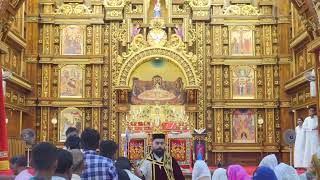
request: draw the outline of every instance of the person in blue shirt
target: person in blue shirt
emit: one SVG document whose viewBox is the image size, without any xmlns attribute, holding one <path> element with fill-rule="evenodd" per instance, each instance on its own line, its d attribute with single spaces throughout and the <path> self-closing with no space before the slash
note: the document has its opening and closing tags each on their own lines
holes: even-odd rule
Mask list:
<svg viewBox="0 0 320 180">
<path fill-rule="evenodd" d="M 84 180 L 116 180 L 118 179 L 118 175 L 115 167 L 112 160 L 108 158 L 101 156 L 98 155 L 96 151 L 98 149 L 100 137 L 99 133 L 94 129 L 88 128 L 82 132 L 81 137 L 81 144 L 83 148 L 84 152 L 84 158 L 86 166 L 84 170 L 81 175 L 81 179 Z"/>
</svg>

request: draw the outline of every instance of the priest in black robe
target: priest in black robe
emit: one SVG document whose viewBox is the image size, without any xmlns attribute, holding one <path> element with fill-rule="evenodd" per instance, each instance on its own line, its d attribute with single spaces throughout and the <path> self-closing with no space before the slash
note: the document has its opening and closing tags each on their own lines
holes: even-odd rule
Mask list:
<svg viewBox="0 0 320 180">
<path fill-rule="evenodd" d="M 163 134 L 153 134 L 152 136 L 153 140 L 152 145 L 152 151 L 142 162 L 140 166 L 136 171 L 136 174 L 141 178 L 145 180 L 183 180 L 185 179 L 183 175 L 180 167 L 176 160 L 172 157 L 171 158 L 170 154 L 165 151 L 165 135 Z"/>
</svg>

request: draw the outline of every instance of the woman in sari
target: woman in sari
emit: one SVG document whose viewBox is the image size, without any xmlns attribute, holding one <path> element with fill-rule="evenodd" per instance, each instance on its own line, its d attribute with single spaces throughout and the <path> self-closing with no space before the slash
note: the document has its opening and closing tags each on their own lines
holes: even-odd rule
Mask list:
<svg viewBox="0 0 320 180">
<path fill-rule="evenodd" d="M 228 180 L 251 180 L 250 176 L 248 174 L 244 168 L 240 165 L 231 165 L 228 167 L 227 174 Z"/>
</svg>

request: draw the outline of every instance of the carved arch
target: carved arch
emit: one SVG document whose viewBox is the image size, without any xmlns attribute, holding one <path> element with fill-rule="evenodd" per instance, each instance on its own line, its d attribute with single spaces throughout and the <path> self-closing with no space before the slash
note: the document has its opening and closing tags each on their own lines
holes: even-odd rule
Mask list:
<svg viewBox="0 0 320 180">
<path fill-rule="evenodd" d="M 198 86 L 198 79 L 197 74 L 188 57 L 173 50 L 168 48 L 162 47 L 149 47 L 134 53 L 125 60 L 120 69 L 117 81 L 117 86 L 120 87 L 127 87 L 129 86 L 129 82 L 132 72 L 141 64 L 154 57 L 160 57 L 165 58 L 174 63 L 180 68 L 184 75 L 186 80 L 186 86 L 189 87 L 193 87 Z"/>
</svg>

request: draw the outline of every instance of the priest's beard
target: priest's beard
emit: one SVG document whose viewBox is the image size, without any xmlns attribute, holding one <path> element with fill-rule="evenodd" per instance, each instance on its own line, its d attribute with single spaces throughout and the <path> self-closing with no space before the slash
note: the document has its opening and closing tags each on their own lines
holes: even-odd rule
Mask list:
<svg viewBox="0 0 320 180">
<path fill-rule="evenodd" d="M 156 148 L 158 149 L 154 149 L 153 152 L 155 154 L 159 157 L 160 157 L 160 158 L 164 156 L 164 149 L 160 148 Z"/>
</svg>

